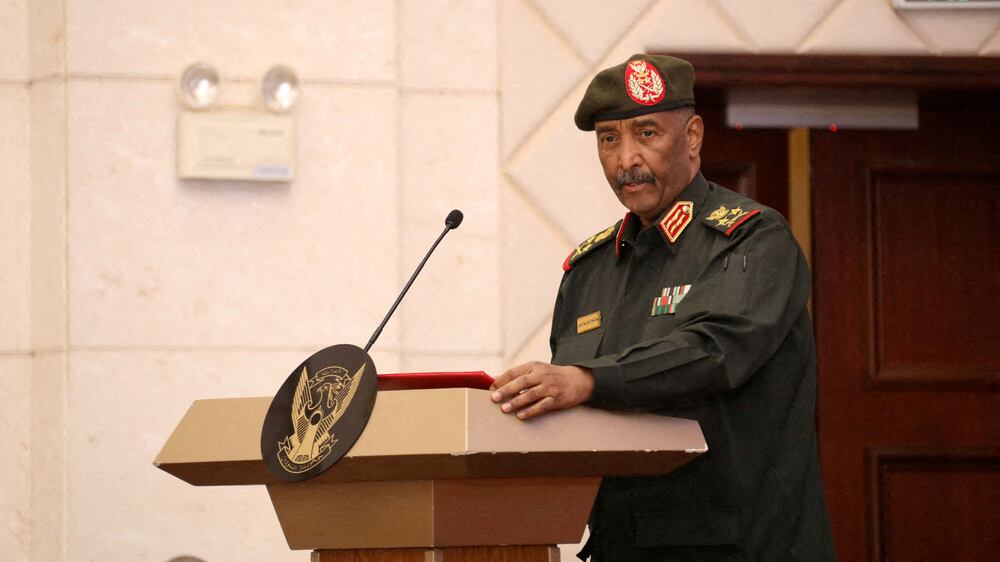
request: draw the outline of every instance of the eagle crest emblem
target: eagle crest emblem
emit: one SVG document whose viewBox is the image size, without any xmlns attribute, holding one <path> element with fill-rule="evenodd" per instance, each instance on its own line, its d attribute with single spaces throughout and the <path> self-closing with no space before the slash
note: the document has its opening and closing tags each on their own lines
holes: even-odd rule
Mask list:
<svg viewBox="0 0 1000 562">
<path fill-rule="evenodd" d="M 626 90 L 631 99 L 640 104 L 649 106 L 654 105 L 662 101 L 665 95 L 664 81 L 657 69 L 643 60 L 630 61 L 626 68 L 625 75 Z"/>
<path fill-rule="evenodd" d="M 283 468 L 289 472 L 297 474 L 305 472 L 321 463 L 330 453 L 337 440 L 332 430 L 351 403 L 361 382 L 365 368 L 364 364 L 352 376 L 345 368 L 338 366 L 325 367 L 310 377 L 307 366 L 303 366 L 292 400 L 291 417 L 293 432 L 277 443 L 277 457 Z"/>
<path fill-rule="evenodd" d="M 292 482 L 304 481 L 318 476 L 333 466 L 350 451 L 362 434 L 372 414 L 376 402 L 378 379 L 376 368 L 370 356 L 361 348 L 350 344 L 337 344 L 314 353 L 290 372 L 273 398 L 261 427 L 260 448 L 262 458 L 269 472 L 281 481 Z"/>
</svg>

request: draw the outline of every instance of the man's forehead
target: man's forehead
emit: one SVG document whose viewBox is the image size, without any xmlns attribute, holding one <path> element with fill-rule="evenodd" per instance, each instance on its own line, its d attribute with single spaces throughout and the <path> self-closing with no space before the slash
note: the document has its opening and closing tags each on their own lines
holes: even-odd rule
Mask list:
<svg viewBox="0 0 1000 562">
<path fill-rule="evenodd" d="M 622 128 L 629 128 L 653 126 L 659 125 L 661 126 L 666 125 L 676 112 L 673 111 L 665 111 L 624 119 L 596 121 L 594 130 L 598 132 L 612 130 L 618 130 Z"/>
</svg>

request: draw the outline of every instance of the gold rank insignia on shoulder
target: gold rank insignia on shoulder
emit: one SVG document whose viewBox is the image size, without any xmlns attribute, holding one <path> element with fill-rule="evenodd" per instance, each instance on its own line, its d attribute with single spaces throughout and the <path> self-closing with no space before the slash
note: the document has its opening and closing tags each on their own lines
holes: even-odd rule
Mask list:
<svg viewBox="0 0 1000 562">
<path fill-rule="evenodd" d="M 622 221 L 619 222 L 596 234 L 586 239 L 571 252 L 564 262 L 563 267 L 564 271 L 569 271 L 578 260 L 592 250 L 610 239 L 617 230 Z"/>
<path fill-rule="evenodd" d="M 598 328 L 601 326 L 601 311 L 597 311 L 592 313 L 582 316 L 577 319 L 577 334 L 582 334 Z"/>
<path fill-rule="evenodd" d="M 692 286 L 691 284 L 663 288 L 660 296 L 654 298 L 651 316 L 666 315 L 671 315 L 675 313 L 677 306 L 689 292 Z"/>
<path fill-rule="evenodd" d="M 761 209 L 746 209 L 741 206 L 730 208 L 725 205 L 720 205 L 718 208 L 706 216 L 703 220 L 710 226 L 722 232 L 727 236 L 731 235 L 739 226 L 745 223 L 752 218 L 761 214 Z"/>
</svg>

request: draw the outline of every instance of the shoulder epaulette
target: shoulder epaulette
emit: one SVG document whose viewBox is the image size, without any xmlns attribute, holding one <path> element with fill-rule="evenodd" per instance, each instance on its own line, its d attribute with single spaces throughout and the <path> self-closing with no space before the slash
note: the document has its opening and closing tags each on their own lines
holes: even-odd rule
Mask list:
<svg viewBox="0 0 1000 562">
<path fill-rule="evenodd" d="M 566 259 L 563 265 L 564 271 L 569 271 L 573 265 L 594 249 L 602 245 L 612 239 L 615 232 L 617 232 L 623 221 L 620 220 L 615 224 L 600 232 L 586 239 L 573 250 Z"/>
<path fill-rule="evenodd" d="M 739 227 L 759 220 L 763 215 L 762 209 L 754 207 L 752 201 L 746 201 L 743 205 L 733 206 L 721 205 L 716 209 L 703 217 L 702 222 L 708 226 L 722 233 L 726 236 L 732 235 Z M 752 205 L 747 205 L 748 202 Z"/>
</svg>

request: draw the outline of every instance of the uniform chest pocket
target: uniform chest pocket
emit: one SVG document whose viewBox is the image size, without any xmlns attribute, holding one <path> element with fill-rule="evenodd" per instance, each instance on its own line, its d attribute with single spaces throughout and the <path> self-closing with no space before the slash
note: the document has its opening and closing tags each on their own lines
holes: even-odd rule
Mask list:
<svg viewBox="0 0 1000 562">
<path fill-rule="evenodd" d="M 558 365 L 570 365 L 576 362 L 592 359 L 596 357 L 605 332 L 604 328 L 599 328 L 584 333 L 557 339 L 556 350 L 551 363 Z"/>
</svg>

